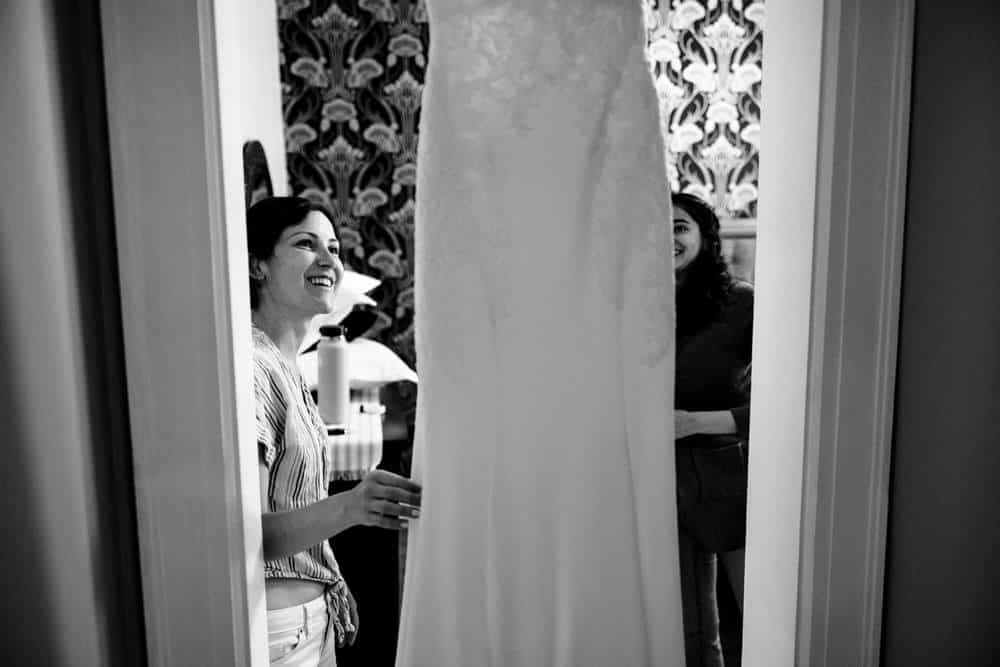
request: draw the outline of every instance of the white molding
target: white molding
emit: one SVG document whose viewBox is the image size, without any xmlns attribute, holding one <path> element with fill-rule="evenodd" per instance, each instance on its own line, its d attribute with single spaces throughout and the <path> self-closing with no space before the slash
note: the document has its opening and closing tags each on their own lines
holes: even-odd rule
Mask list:
<svg viewBox="0 0 1000 667">
<path fill-rule="evenodd" d="M 753 419 L 751 430 L 751 483 L 744 665 L 878 665 L 879 655 L 902 242 L 913 17 L 913 0 L 872 3 L 859 0 L 775 0 L 768 5 L 768 38 L 765 50 L 764 129 L 759 212 L 769 223 L 759 230 L 756 261 L 759 325 L 755 328 Z M 789 218 L 815 221 L 803 232 L 794 230 Z M 792 306 L 791 315 L 778 322 L 779 299 Z M 803 82 L 803 68 L 822 73 Z M 797 543 L 797 561 L 783 551 Z M 760 545 L 782 545 L 780 554 Z M 801 119 L 817 104 L 817 115 Z M 785 479 L 774 479 L 784 463 Z M 810 259 L 808 270 L 802 265 L 803 253 Z"/>
<path fill-rule="evenodd" d="M 755 249 L 755 300 L 750 437 L 749 486 L 742 664 L 754 667 L 783 667 L 795 664 L 802 515 L 802 494 L 805 460 L 803 443 L 807 427 L 811 318 L 815 300 L 812 275 L 822 268 L 814 266 L 815 220 L 820 189 L 817 181 L 822 73 L 823 0 L 768 0 L 765 49 L 763 55 L 762 126 L 758 218 L 768 221 L 759 227 Z"/>
<path fill-rule="evenodd" d="M 835 95 L 823 101 L 833 136 L 831 171 L 819 174 L 833 183 L 829 221 L 828 294 L 823 343 L 813 351 L 822 358 L 820 411 L 814 416 L 817 438 L 807 456 L 816 457 L 816 501 L 811 608 L 803 605 L 799 633 L 808 633 L 809 640 L 800 639 L 799 663 L 811 665 L 879 665 L 889 481 L 901 275 L 912 61 L 913 0 L 873 3 L 855 0 L 842 2 L 843 19 L 836 31 L 841 49 Z"/>
<path fill-rule="evenodd" d="M 879 294 L 880 337 L 878 341 L 875 427 L 875 448 L 872 454 L 872 486 L 868 510 L 869 542 L 864 585 L 867 595 L 863 625 L 866 630 L 862 645 L 864 665 L 881 665 L 881 648 L 891 463 L 900 311 L 909 145 L 915 18 L 915 0 L 903 0 L 897 4 L 890 32 L 894 38 L 890 53 L 892 72 L 888 110 L 890 124 L 884 217 L 886 234 L 881 261 L 884 272 Z"/>
<path fill-rule="evenodd" d="M 232 100 L 221 99 L 219 66 L 233 66 L 233 36 L 224 27 L 239 9 L 234 0 L 169 2 L 154 0 L 103 0 L 101 5 L 109 131 L 133 456 L 147 651 L 149 665 L 265 665 L 258 481 L 254 456 L 240 457 L 239 441 L 252 442 L 252 425 L 243 415 L 253 414 L 245 361 L 249 356 L 248 299 L 244 274 L 241 289 L 236 289 L 246 262 L 232 260 L 242 227 L 242 172 L 239 143 L 221 121 L 223 109 L 233 118 Z"/>
<path fill-rule="evenodd" d="M 217 168 L 225 210 L 213 252 L 218 270 L 216 287 L 225 296 L 228 310 L 218 323 L 218 349 L 230 352 L 221 387 L 235 409 L 231 417 L 237 435 L 230 465 L 238 469 L 239 490 L 229 523 L 235 534 L 230 545 L 241 561 L 232 571 L 234 587 L 243 591 L 249 634 L 249 666 L 268 664 L 266 599 L 262 547 L 259 464 L 254 415 L 250 302 L 248 286 L 243 147 L 245 140 L 255 137 L 283 152 L 284 127 L 282 118 L 277 45 L 277 6 L 270 0 L 212 0 L 217 69 L 206 74 L 217 90 L 220 162 Z M 246 49 L 273 47 L 272 57 L 247 58 Z M 272 172 L 275 194 L 287 194 L 286 178 L 276 178 Z M 272 164 L 284 174 L 285 156 L 274 157 Z M 261 34 L 270 26 L 271 40 Z M 270 64 L 272 75 L 259 70 Z"/>
</svg>

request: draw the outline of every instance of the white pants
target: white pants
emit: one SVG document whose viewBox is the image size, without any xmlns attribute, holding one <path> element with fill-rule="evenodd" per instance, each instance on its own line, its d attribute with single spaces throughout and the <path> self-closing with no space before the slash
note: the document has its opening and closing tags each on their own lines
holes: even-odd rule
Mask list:
<svg viewBox="0 0 1000 667">
<path fill-rule="evenodd" d="M 305 667 L 336 667 L 336 658 L 335 651 L 336 641 L 335 632 L 330 621 L 325 594 L 301 605 L 267 611 L 269 655 L 270 665 Z"/>
</svg>

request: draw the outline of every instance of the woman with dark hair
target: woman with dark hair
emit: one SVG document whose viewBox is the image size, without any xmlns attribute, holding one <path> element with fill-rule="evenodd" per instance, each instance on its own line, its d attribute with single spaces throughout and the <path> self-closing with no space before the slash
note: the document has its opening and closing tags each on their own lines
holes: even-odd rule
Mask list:
<svg viewBox="0 0 1000 667">
<path fill-rule="evenodd" d="M 403 521 L 419 516 L 420 488 L 415 482 L 382 470 L 373 470 L 361 483 L 349 491 L 328 496 L 330 458 L 326 451 L 326 428 L 296 365 L 297 352 L 313 317 L 332 311 L 334 295 L 345 271 L 339 256 L 339 242 L 330 219 L 305 199 L 294 197 L 271 197 L 254 204 L 247 213 L 257 438 L 259 448 L 263 544 L 265 566 L 270 664 L 293 665 L 336 665 L 335 646 L 352 643 L 358 626 L 357 610 L 327 539 L 354 525 L 373 525 L 397 530 Z"/>
<path fill-rule="evenodd" d="M 672 195 L 677 323 L 677 347 L 675 397 L 675 427 L 681 580 L 687 665 L 723 665 L 715 590 L 718 555 L 740 608 L 742 604 L 746 498 L 746 464 L 749 415 L 749 372 L 752 339 L 753 289 L 749 284 L 733 279 L 722 254 L 719 221 L 712 208 L 689 193 Z"/>
</svg>

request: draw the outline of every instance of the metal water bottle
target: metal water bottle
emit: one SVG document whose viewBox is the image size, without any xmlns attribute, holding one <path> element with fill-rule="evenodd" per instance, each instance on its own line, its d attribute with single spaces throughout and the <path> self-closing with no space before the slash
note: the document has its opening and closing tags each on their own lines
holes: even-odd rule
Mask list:
<svg viewBox="0 0 1000 667">
<path fill-rule="evenodd" d="M 327 425 L 347 425 L 349 415 L 349 345 L 345 337 L 345 329 L 338 325 L 320 327 L 321 340 L 317 347 L 318 361 L 318 403 L 320 415 Z"/>
</svg>

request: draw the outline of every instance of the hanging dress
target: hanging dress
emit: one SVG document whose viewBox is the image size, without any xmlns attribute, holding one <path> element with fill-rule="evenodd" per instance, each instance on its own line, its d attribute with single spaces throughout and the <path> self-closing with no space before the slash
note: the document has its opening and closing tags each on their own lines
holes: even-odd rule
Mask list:
<svg viewBox="0 0 1000 667">
<path fill-rule="evenodd" d="M 430 0 L 428 4 L 431 46 L 421 122 L 416 221 L 416 340 L 420 379 L 412 475 L 424 485 L 422 517 L 410 524 L 397 666 L 403 667 L 618 667 L 683 664 L 675 491 L 673 422 L 674 344 L 672 247 L 669 201 L 655 93 L 644 57 L 642 14 L 638 0 Z"/>
</svg>

